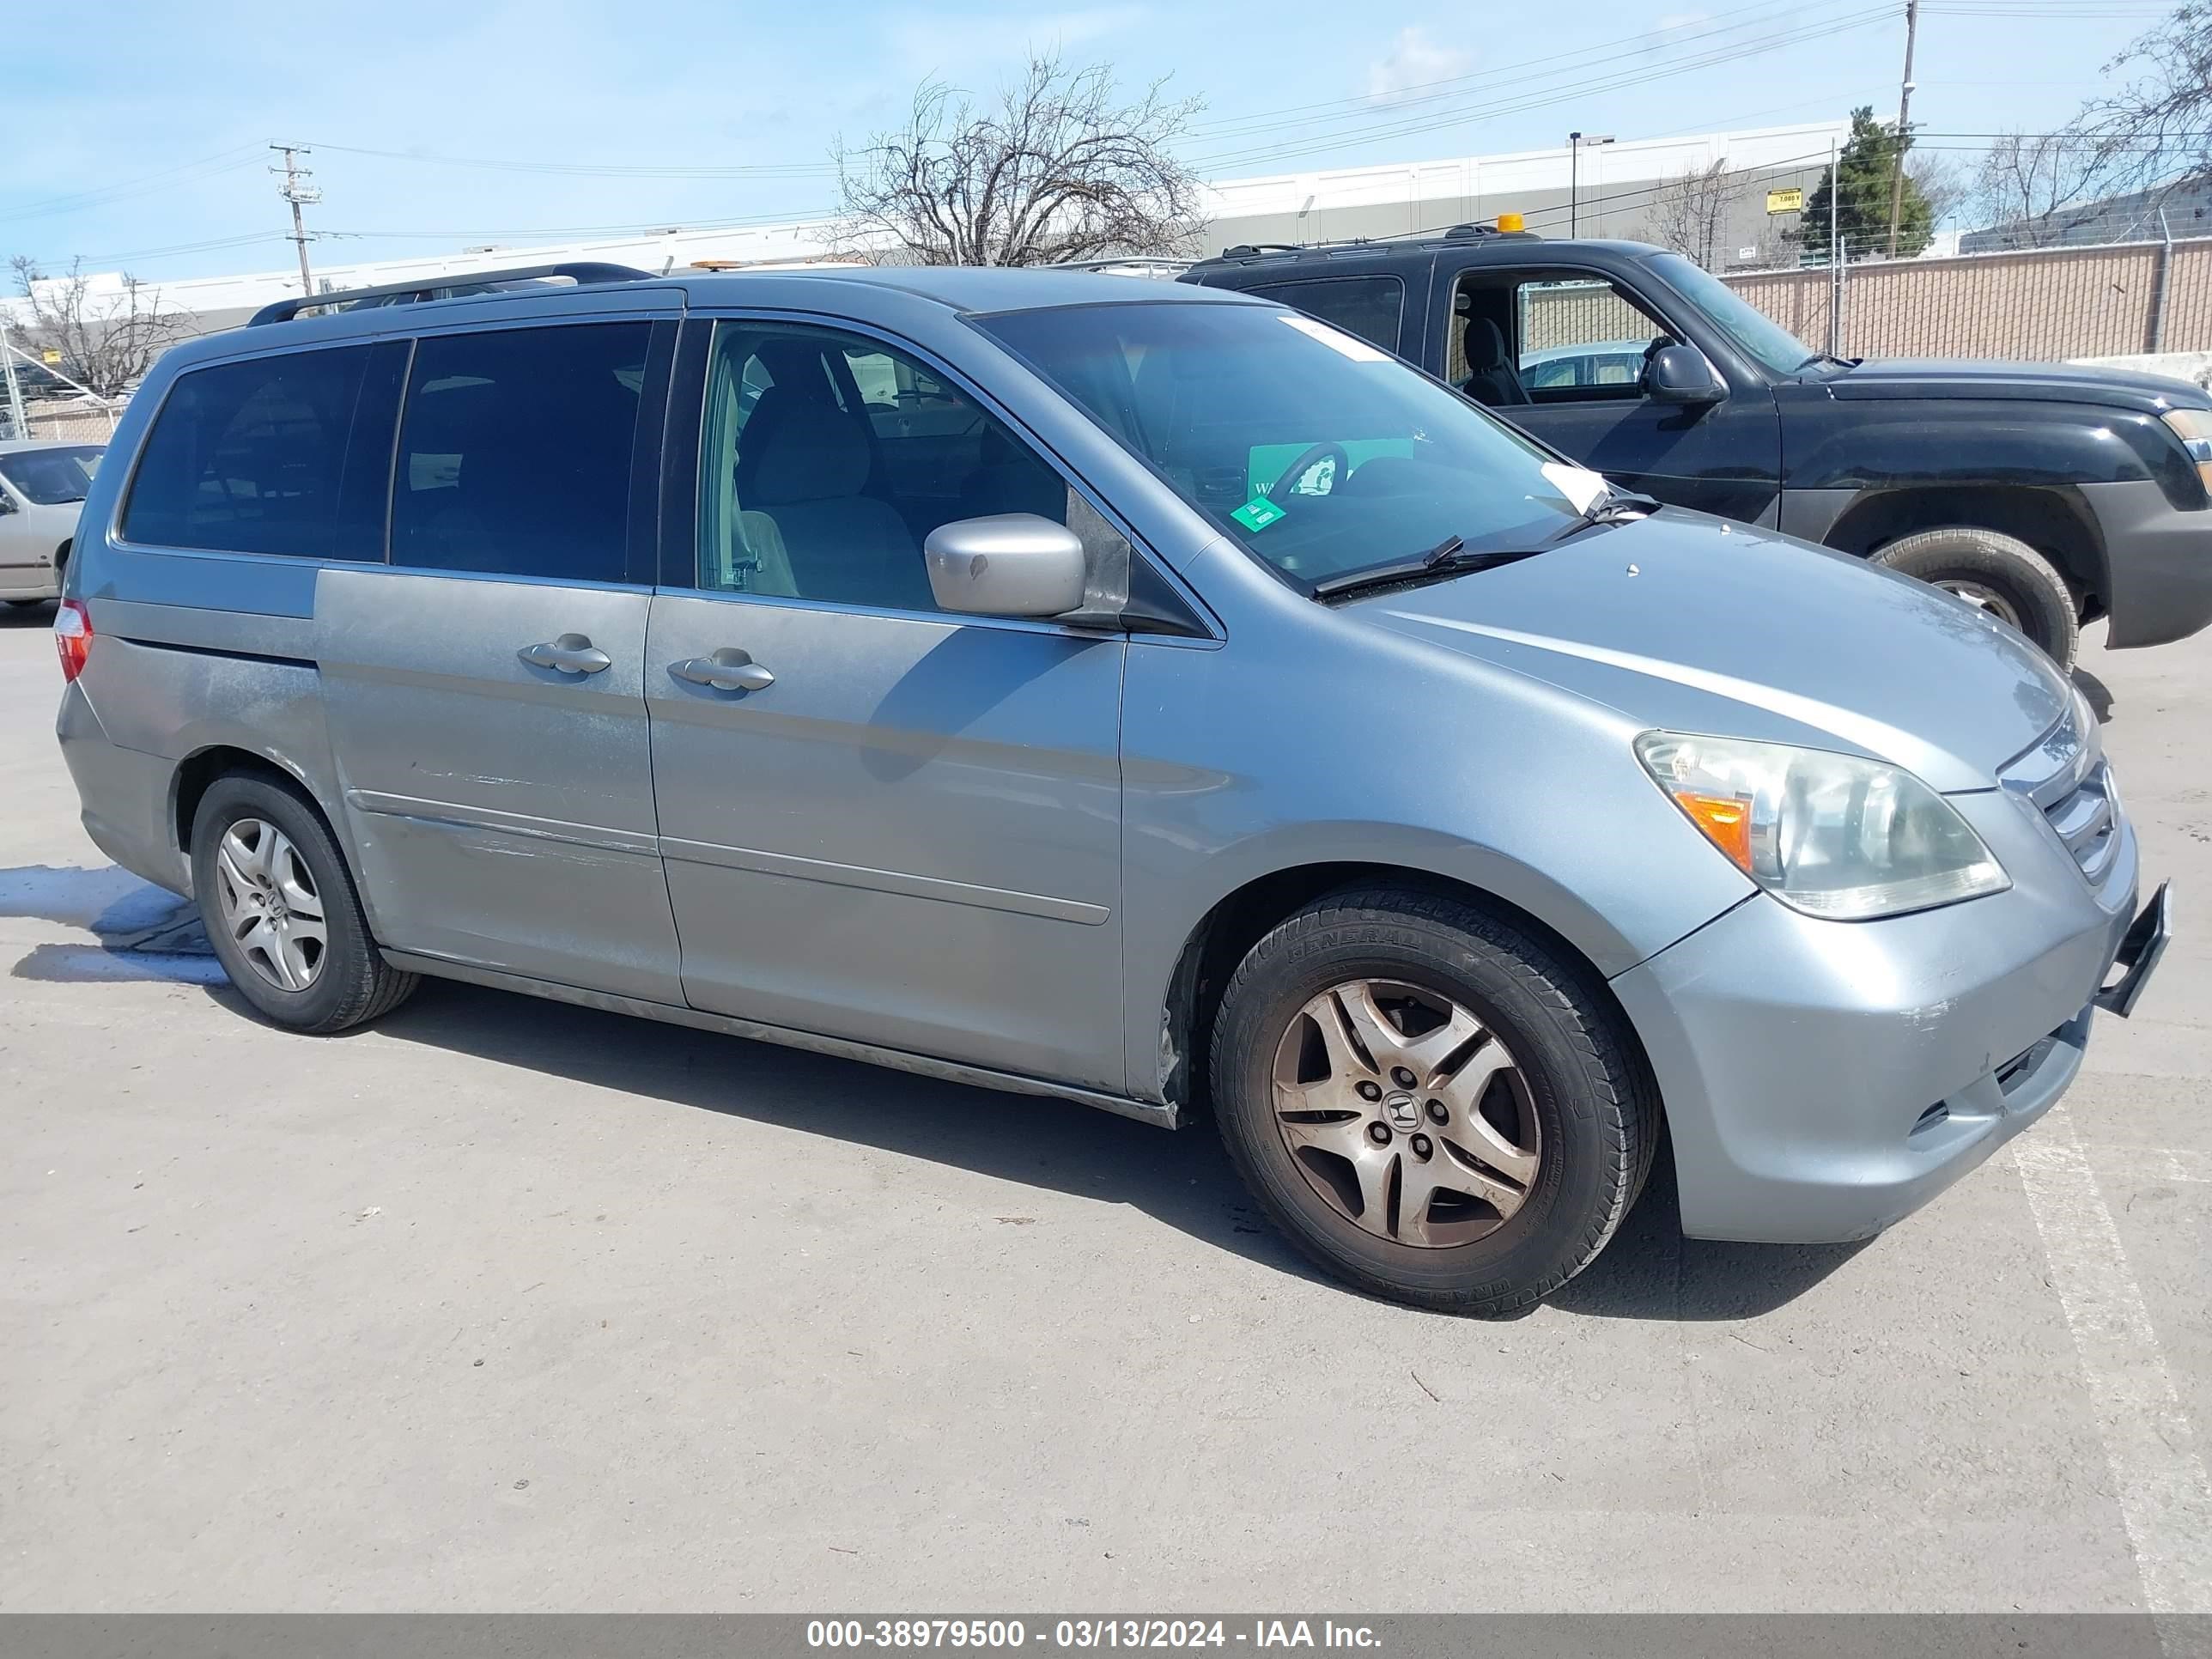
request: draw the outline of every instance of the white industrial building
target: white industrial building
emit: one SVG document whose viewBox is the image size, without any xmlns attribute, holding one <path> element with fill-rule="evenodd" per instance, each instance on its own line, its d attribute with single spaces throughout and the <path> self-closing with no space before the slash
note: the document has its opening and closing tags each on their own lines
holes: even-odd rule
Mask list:
<svg viewBox="0 0 2212 1659">
<path fill-rule="evenodd" d="M 1717 263 L 1741 264 L 1757 257 L 1766 225 L 1765 192 L 1769 185 L 1810 191 L 1848 129 L 1831 122 L 1694 136 L 1619 139 L 1525 152 L 1317 170 L 1219 182 L 1206 188 L 1209 219 L 1200 242 L 1206 253 L 1239 242 L 1296 243 L 1407 234 L 1518 211 L 1540 233 L 1632 237 L 1645 234 L 1656 194 L 1668 181 L 1723 161 L 1741 180 Z M 821 262 L 830 256 L 831 222 L 819 220 L 727 228 L 686 228 L 556 244 L 486 246 L 346 264 L 313 262 L 318 290 L 350 289 L 561 261 L 605 261 L 663 273 L 704 261 L 746 265 Z M 260 307 L 301 291 L 295 268 L 232 276 L 144 281 L 164 310 L 188 312 L 204 329 L 234 325 Z M 123 273 L 94 275 L 91 300 L 121 294 Z"/>
</svg>

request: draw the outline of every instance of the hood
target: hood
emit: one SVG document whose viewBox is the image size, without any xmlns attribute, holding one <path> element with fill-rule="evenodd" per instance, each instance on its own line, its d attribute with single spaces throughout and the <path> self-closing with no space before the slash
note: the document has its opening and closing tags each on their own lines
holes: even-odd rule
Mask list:
<svg viewBox="0 0 2212 1659">
<path fill-rule="evenodd" d="M 1867 360 L 1849 369 L 1820 376 L 1818 381 L 1837 398 L 1971 398 L 1979 399 L 2058 400 L 2094 404 L 2154 413 L 2178 407 L 2212 408 L 2212 395 L 2186 381 L 2155 374 L 2094 365 L 1933 359 Z"/>
<path fill-rule="evenodd" d="M 51 537 L 57 543 L 73 537 L 82 511 L 82 501 L 46 505 L 24 503 L 18 497 L 18 514 L 9 521 L 21 526 L 26 532 L 40 541 Z"/>
<path fill-rule="evenodd" d="M 1991 788 L 1999 769 L 2033 745 L 2069 708 L 2073 689 L 2054 664 L 2021 637 L 1967 605 L 1917 582 L 1795 539 L 1671 507 L 1640 520 L 1590 531 L 1530 559 L 1343 605 L 1340 614 L 1613 708 L 1635 725 L 1847 750 L 1899 764 L 1944 793 Z"/>
</svg>

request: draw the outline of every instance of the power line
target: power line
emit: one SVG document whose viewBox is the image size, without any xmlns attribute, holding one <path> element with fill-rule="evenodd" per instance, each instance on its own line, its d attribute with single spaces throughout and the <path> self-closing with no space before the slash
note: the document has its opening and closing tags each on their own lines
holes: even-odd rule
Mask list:
<svg viewBox="0 0 2212 1659">
<path fill-rule="evenodd" d="M 0 213 L 0 223 L 68 214 L 173 188 L 180 183 L 210 178 L 253 165 L 259 146 L 246 144 L 112 185 L 42 199 Z"/>
<path fill-rule="evenodd" d="M 1322 143 L 1282 145 L 1249 149 L 1207 157 L 1193 164 L 1212 169 L 1252 165 L 1288 155 L 1311 154 L 1391 138 L 1428 134 L 1446 127 L 1477 124 L 1528 111 L 1578 100 L 1653 79 L 1653 67 L 1647 65 L 1605 77 L 1576 79 L 1566 88 L 1504 101 L 1471 112 L 1411 121 L 1392 120 L 1344 133 Z M 1895 15 L 1892 7 L 1884 5 L 1842 18 L 1816 29 L 1793 31 L 1726 46 L 1662 65 L 1664 74 L 1677 74 L 1723 63 L 1732 63 L 1850 31 Z"/>
<path fill-rule="evenodd" d="M 836 167 L 830 163 L 763 164 L 722 167 L 541 161 L 453 156 L 422 151 L 400 152 L 323 143 L 315 147 L 327 151 L 388 160 L 460 167 L 565 176 L 665 179 L 672 179 L 819 177 L 834 175 Z"/>
<path fill-rule="evenodd" d="M 1262 114 L 1200 124 L 1192 129 L 1193 137 L 1224 138 L 1310 125 L 1308 118 L 1319 112 L 1341 108 L 1348 117 L 1371 115 L 1384 108 L 1402 112 L 1414 106 L 1465 95 L 1492 83 L 1519 82 L 1528 70 L 1590 58 L 1607 62 L 1623 57 L 1648 57 L 1667 46 L 1676 46 L 1753 26 L 1750 21 L 1723 24 L 1719 19 L 1770 14 L 1756 21 L 1768 23 L 1835 0 L 1764 0 L 1672 30 L 1656 30 L 1562 52 L 1519 60 L 1487 70 L 1409 86 L 1389 95 L 1335 99 L 1306 105 L 1273 107 Z"/>
</svg>

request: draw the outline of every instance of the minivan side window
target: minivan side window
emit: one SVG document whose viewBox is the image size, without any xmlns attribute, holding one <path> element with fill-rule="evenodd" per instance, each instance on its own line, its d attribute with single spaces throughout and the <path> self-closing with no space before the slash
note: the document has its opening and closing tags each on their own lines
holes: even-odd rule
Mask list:
<svg viewBox="0 0 2212 1659">
<path fill-rule="evenodd" d="M 1026 512 L 1066 523 L 1069 495 L 1065 479 L 966 393 L 908 356 L 863 337 L 808 326 L 729 321 L 716 324 L 702 409 L 697 582 L 701 589 L 914 611 L 936 610 L 921 549 L 929 533 L 945 523 L 971 517 Z"/>
<path fill-rule="evenodd" d="M 650 339 L 650 324 L 625 322 L 535 327 L 426 337 L 417 341 L 408 382 L 392 488 L 390 561 L 398 567 L 610 582 L 626 580 L 632 457 Z"/>
<path fill-rule="evenodd" d="M 1394 275 L 1370 275 L 1282 283 L 1255 287 L 1248 291 L 1285 306 L 1307 313 L 1395 355 L 1401 344 L 1404 289 L 1401 279 Z"/>
<path fill-rule="evenodd" d="M 161 404 L 138 461 L 121 521 L 124 538 L 146 544 L 330 560 L 379 562 L 383 556 L 383 511 L 401 346 L 362 345 L 277 355 L 210 366 L 181 374 Z"/>
</svg>

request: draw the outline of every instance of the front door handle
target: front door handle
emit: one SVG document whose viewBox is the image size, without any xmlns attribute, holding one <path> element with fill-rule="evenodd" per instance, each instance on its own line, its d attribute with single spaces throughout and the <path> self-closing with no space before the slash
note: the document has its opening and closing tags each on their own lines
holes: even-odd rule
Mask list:
<svg viewBox="0 0 2212 1659">
<path fill-rule="evenodd" d="M 595 647 L 586 635 L 566 632 L 552 641 L 538 643 L 520 649 L 516 655 L 525 664 L 570 675 L 581 676 L 603 672 L 610 666 L 612 659 L 604 652 Z"/>
<path fill-rule="evenodd" d="M 752 692 L 764 690 L 773 684 L 775 677 L 766 668 L 754 662 L 747 652 L 733 647 L 721 647 L 708 657 L 694 658 L 671 665 L 670 672 L 685 681 L 720 690 Z"/>
</svg>

